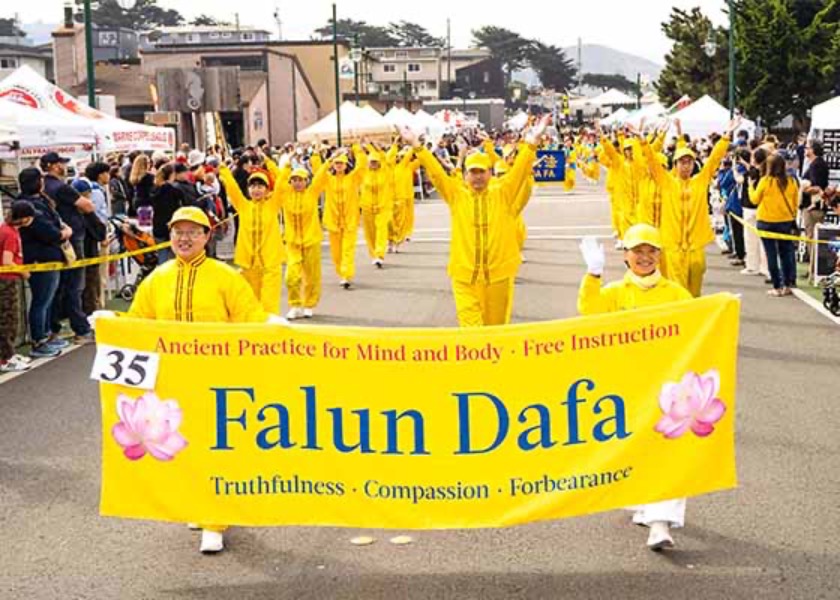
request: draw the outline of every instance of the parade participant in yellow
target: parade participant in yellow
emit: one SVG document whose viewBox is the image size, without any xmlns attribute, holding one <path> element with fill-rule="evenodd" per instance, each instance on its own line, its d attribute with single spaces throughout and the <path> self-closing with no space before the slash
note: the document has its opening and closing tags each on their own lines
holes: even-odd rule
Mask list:
<svg viewBox="0 0 840 600">
<path fill-rule="evenodd" d="M 607 170 L 605 182 L 605 186 L 610 204 L 611 218 L 611 223 L 616 236 L 620 237 L 621 223 L 621 206 L 617 195 L 615 182 L 617 177 L 618 170 L 612 158 L 613 153 L 609 153 L 604 149 L 604 145 L 613 143 L 609 138 L 604 138 L 596 149 L 596 155 L 599 165 L 603 165 Z"/>
<path fill-rule="evenodd" d="M 238 323 L 253 322 L 286 323 L 279 317 L 266 313 L 246 280 L 231 267 L 206 255 L 205 248 L 212 234 L 209 219 L 199 207 L 184 207 L 177 210 L 168 224 L 175 258 L 157 267 L 140 285 L 126 316 L 135 318 L 191 322 L 221 322 Z M 216 553 L 223 550 L 225 525 L 202 525 L 201 553 Z M 112 311 L 97 311 L 90 318 L 93 326 L 99 319 L 116 316 Z"/>
<path fill-rule="evenodd" d="M 536 144 L 550 121 L 547 116 L 529 133 L 511 170 L 501 179 L 493 180 L 489 155 L 477 152 L 467 157 L 463 179 L 457 180 L 447 175 L 432 154 L 425 149 L 417 151 L 420 161 L 438 191 L 449 206 L 452 220 L 452 235 L 448 273 L 451 278 L 459 324 L 463 327 L 507 324 L 511 318 L 514 278 L 522 261 L 516 237 L 516 218 L 524 207 L 520 193 L 526 184 L 535 160 Z M 402 138 L 416 148 L 420 147 L 418 138 L 408 130 L 404 130 Z"/>
<path fill-rule="evenodd" d="M 578 155 L 571 137 L 565 139 L 564 149 L 566 160 L 563 186 L 566 193 L 570 192 L 576 187 L 576 179 L 577 161 Z"/>
<path fill-rule="evenodd" d="M 350 289 L 355 273 L 355 248 L 358 235 L 359 217 L 359 192 L 368 167 L 367 158 L 360 145 L 353 145 L 355 168 L 348 173 L 349 159 L 345 153 L 338 154 L 331 159 L 327 178 L 323 219 L 324 228 L 329 232 L 331 255 L 336 272 L 340 279 L 340 285 L 346 289 Z M 320 169 L 322 162 L 318 153 L 312 156 L 312 166 L 315 173 Z"/>
<path fill-rule="evenodd" d="M 393 169 L 389 167 L 379 150 L 371 146 L 368 155 L 368 168 L 362 180 L 362 190 L 360 202 L 364 235 L 369 255 L 374 265 L 378 268 L 383 268 L 389 240 L 389 229 L 393 214 L 394 192 L 394 176 Z"/>
<path fill-rule="evenodd" d="M 251 286 L 266 311 L 274 313 L 280 310 L 282 286 L 282 265 L 285 259 L 285 252 L 281 235 L 279 220 L 279 199 L 273 197 L 270 192 L 270 179 L 265 171 L 253 171 L 247 179 L 250 200 L 243 194 L 233 174 L 226 166 L 222 165 L 220 169 L 220 180 L 224 187 L 229 201 L 238 215 L 237 225 L 238 233 L 234 255 L 234 263 L 242 269 L 242 274 Z"/>
<path fill-rule="evenodd" d="M 582 281 L 578 298 L 578 312 L 583 315 L 590 315 L 630 310 L 690 299 L 692 295 L 677 283 L 663 277 L 658 268 L 661 262 L 662 239 L 658 230 L 646 224 L 638 224 L 627 230 L 623 242 L 625 263 L 628 269 L 622 280 L 603 286 L 602 279 L 605 263 L 604 247 L 594 238 L 584 238 L 580 246 L 588 270 Z M 685 499 L 674 499 L 633 507 L 633 522 L 650 528 L 647 545 L 651 550 L 658 551 L 675 545 L 669 529 L 684 526 L 686 503 Z"/>
<path fill-rule="evenodd" d="M 273 194 L 281 208 L 285 227 L 284 236 L 287 257 L 286 284 L 290 309 L 286 316 L 290 320 L 313 317 L 315 308 L 319 302 L 321 293 L 321 250 L 322 232 L 319 217 L 319 198 L 327 182 L 328 164 L 321 165 L 309 185 L 310 175 L 305 168 L 297 168 L 292 170 L 290 166 L 280 169 L 270 159 L 266 159 L 267 168 L 274 174 L 276 182 Z"/>
<path fill-rule="evenodd" d="M 708 198 L 711 182 L 730 146 L 730 134 L 738 124 L 739 120 L 732 120 L 725 136 L 718 141 L 700 173 L 692 177 L 695 164 L 695 155 L 688 147 L 679 148 L 674 155 L 675 170 L 671 173 L 653 155 L 650 147 L 643 139 L 642 146 L 653 176 L 662 193 L 661 231 L 666 269 L 669 277 L 690 291 L 695 298 L 702 294 L 702 283 L 706 268 L 705 247 L 715 239 L 708 211 Z"/>
<path fill-rule="evenodd" d="M 636 148 L 637 143 L 632 140 L 619 137 L 623 153 L 619 154 L 609 140 L 603 140 L 602 147 L 609 162 L 610 177 L 614 187 L 615 201 L 619 211 L 618 226 L 619 239 L 623 237 L 625 231 L 638 222 L 638 209 L 641 193 L 641 188 L 645 175 L 646 165 Z"/>
<path fill-rule="evenodd" d="M 414 195 L 414 180 L 415 174 L 420 165 L 415 158 L 413 149 L 405 148 L 397 156 L 394 168 L 394 211 L 390 236 L 394 252 L 399 252 L 400 245 L 412 236 L 415 216 Z"/>
<path fill-rule="evenodd" d="M 516 222 L 516 237 L 518 246 L 522 257 L 522 261 L 525 262 L 524 249 L 524 245 L 527 239 L 527 227 L 524 218 L 524 210 L 517 215 Z M 532 171 L 525 184 L 523 185 L 515 202 L 516 205 L 525 206 L 530 198 L 535 182 L 535 178 Z M 495 165 L 494 170 L 494 174 L 496 178 L 502 178 L 510 171 L 510 165 L 503 160 L 499 160 Z"/>
</svg>

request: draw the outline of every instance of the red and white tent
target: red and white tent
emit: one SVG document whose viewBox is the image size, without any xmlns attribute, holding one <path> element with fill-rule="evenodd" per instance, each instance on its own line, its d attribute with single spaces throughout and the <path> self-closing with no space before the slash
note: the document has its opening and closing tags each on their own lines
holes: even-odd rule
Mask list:
<svg viewBox="0 0 840 600">
<path fill-rule="evenodd" d="M 161 150 L 173 151 L 175 143 L 175 132 L 169 128 L 151 127 L 113 117 L 85 105 L 69 94 L 43 78 L 25 64 L 19 68 L 0 82 L 0 97 L 59 118 L 76 117 L 89 121 L 96 134 L 96 148 L 100 153 L 116 151 L 125 152 L 134 150 L 149 151 Z"/>
<path fill-rule="evenodd" d="M 25 158 L 38 157 L 47 152 L 54 151 L 68 157 L 81 158 L 89 155 L 93 152 L 97 139 L 96 132 L 88 119 L 72 116 L 60 117 L 6 100 L 0 98 L 0 127 L 14 131 L 13 141 L 18 143 L 20 156 Z M 15 154 L 5 150 L 0 155 Z"/>
</svg>

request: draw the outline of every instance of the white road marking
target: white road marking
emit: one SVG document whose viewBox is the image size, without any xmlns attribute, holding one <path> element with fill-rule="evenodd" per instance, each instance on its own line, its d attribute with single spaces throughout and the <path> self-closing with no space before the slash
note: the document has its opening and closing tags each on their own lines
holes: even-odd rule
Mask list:
<svg viewBox="0 0 840 600">
<path fill-rule="evenodd" d="M 33 360 L 31 368 L 25 371 L 8 373 L 0 375 L 0 385 L 32 372 L 41 367 L 63 356 L 79 349 L 84 346 L 78 345 L 72 345 L 61 352 L 60 355 L 50 358 L 42 358 Z"/>
<path fill-rule="evenodd" d="M 822 305 L 819 301 L 800 289 L 794 288 L 793 293 L 796 297 L 836 324 L 836 325 L 840 325 L 840 318 L 835 316 Z"/>
</svg>

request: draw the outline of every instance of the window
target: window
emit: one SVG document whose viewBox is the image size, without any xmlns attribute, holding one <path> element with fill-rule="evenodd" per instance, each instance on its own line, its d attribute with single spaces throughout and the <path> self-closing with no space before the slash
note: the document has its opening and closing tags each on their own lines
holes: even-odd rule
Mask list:
<svg viewBox="0 0 840 600">
<path fill-rule="evenodd" d="M 395 51 L 394 56 L 394 57 L 398 59 L 402 58 L 403 59 L 407 58 L 407 52 L 403 51 Z"/>
<path fill-rule="evenodd" d="M 396 71 L 396 64 L 387 63 L 383 65 L 384 72 L 387 73 L 395 73 Z"/>
<path fill-rule="evenodd" d="M 185 34 L 185 42 L 188 43 L 200 43 L 201 39 L 201 38 L 200 34 L 194 33 L 187 33 L 189 34 Z"/>
<path fill-rule="evenodd" d="M 209 35 L 209 39 L 219 39 L 220 35 L 219 32 L 210 32 Z"/>
<path fill-rule="evenodd" d="M 485 84 L 489 84 L 490 82 L 490 73 L 489 71 L 485 71 L 484 74 L 484 82 Z"/>
<path fill-rule="evenodd" d="M 408 72 L 420 72 L 421 70 L 421 65 L 418 63 L 409 63 L 408 66 Z"/>
<path fill-rule="evenodd" d="M 228 39 L 232 38 L 232 33 L 230 32 L 222 32 L 221 34 L 221 38 L 224 39 Z"/>
<path fill-rule="evenodd" d="M 4 58 L 0 60 L 0 68 L 5 69 L 14 69 L 18 67 L 17 60 L 16 58 Z"/>
<path fill-rule="evenodd" d="M 244 55 L 242 56 L 216 56 L 204 57 L 202 61 L 202 67 L 216 67 L 237 66 L 243 71 L 262 72 L 266 72 L 267 68 L 264 55 Z"/>
<path fill-rule="evenodd" d="M 240 37 L 241 41 L 246 42 L 254 41 L 257 39 L 256 38 L 255 34 L 251 33 L 247 33 L 243 32 Z"/>
</svg>

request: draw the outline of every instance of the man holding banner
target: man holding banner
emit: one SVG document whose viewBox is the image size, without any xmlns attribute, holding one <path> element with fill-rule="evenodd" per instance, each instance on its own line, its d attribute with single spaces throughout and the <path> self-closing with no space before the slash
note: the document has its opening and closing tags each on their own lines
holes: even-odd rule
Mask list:
<svg viewBox="0 0 840 600">
<path fill-rule="evenodd" d="M 169 224 L 173 252 L 177 258 L 162 264 L 141 284 L 126 316 L 144 319 L 195 322 L 221 322 L 238 323 L 253 322 L 286 323 L 284 319 L 265 312 L 245 278 L 225 263 L 206 257 L 205 248 L 212 234 L 209 220 L 205 212 L 196 207 L 184 207 L 175 212 Z M 224 549 L 223 533 L 228 527 L 219 525 L 202 525 L 201 553 L 217 553 Z M 97 311 L 89 318 L 94 327 L 98 319 L 116 316 L 112 311 Z M 174 454 L 182 447 L 164 447 L 159 452 Z M 178 444 L 178 438 L 173 438 L 173 444 Z"/>
<path fill-rule="evenodd" d="M 452 219 L 452 237 L 448 270 L 451 280 L 460 327 L 476 327 L 509 323 L 512 309 L 514 279 L 521 262 L 521 253 L 517 238 L 517 218 L 529 199 L 519 195 L 530 178 L 536 155 L 536 145 L 549 123 L 550 117 L 546 116 L 528 134 L 509 173 L 502 180 L 493 180 L 491 158 L 477 151 L 466 158 L 464 179 L 458 179 L 449 176 L 434 156 L 420 144 L 418 137 L 408 129 L 403 129 L 402 136 L 405 141 L 418 149 L 417 156 L 438 191 L 449 206 Z"/>
</svg>

